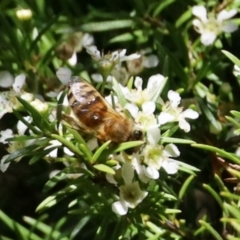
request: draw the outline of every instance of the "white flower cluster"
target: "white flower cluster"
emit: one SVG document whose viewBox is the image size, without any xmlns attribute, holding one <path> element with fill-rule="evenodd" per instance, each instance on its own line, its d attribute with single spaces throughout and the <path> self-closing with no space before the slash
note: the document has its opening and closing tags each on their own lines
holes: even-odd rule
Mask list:
<svg viewBox="0 0 240 240">
<path fill-rule="evenodd" d="M 34 97 L 34 95 L 30 93 L 24 91 L 23 88 L 25 84 L 26 77 L 23 73 L 19 75 L 14 78 L 10 73 L 6 71 L 2 71 L 0 74 L 0 86 L 4 88 L 11 88 L 10 90 L 6 91 L 0 93 L 0 120 L 6 113 L 11 113 L 15 110 L 19 110 L 23 108 L 20 103 L 17 99 L 17 97 L 20 97 L 31 104 L 37 111 L 42 112 L 46 112 L 48 108 L 47 104 Z M 5 161 L 9 156 L 9 154 L 13 153 L 18 150 L 22 149 L 24 147 L 28 146 L 33 143 L 33 140 L 19 141 L 7 141 L 8 138 L 11 138 L 24 135 L 27 129 L 27 127 L 23 122 L 19 120 L 17 124 L 17 134 L 13 133 L 12 129 L 7 129 L 0 132 L 0 143 L 8 144 L 7 150 L 8 154 L 4 156 L 0 161 L 0 171 L 5 172 L 10 162 L 6 163 Z M 23 117 L 26 122 L 31 123 L 33 119 L 29 116 Z M 20 161 L 20 158 L 15 159 Z"/>
<path fill-rule="evenodd" d="M 136 76 L 135 85 L 136 89 L 130 89 L 119 84 L 120 89 L 128 102 L 125 106 L 135 121 L 138 126 L 146 135 L 145 144 L 141 149 L 130 156 L 123 153 L 119 156 L 112 156 L 113 159 L 117 159 L 119 163 L 116 169 L 120 174 L 113 175 L 107 174 L 108 181 L 118 186 L 119 176 L 120 175 L 123 180 L 124 184 L 119 186 L 120 192 L 118 201 L 114 202 L 111 209 L 116 213 L 122 215 L 126 214 L 129 208 L 134 208 L 146 197 L 148 193 L 140 189 L 140 180 L 142 184 L 147 183 L 152 179 L 158 179 L 160 176 L 159 171 L 162 167 L 168 174 L 175 174 L 178 170 L 178 163 L 174 158 L 178 157 L 180 153 L 176 145 L 170 144 L 164 146 L 160 144 L 161 135 L 160 130 L 161 125 L 171 122 L 178 122 L 180 128 L 186 132 L 190 131 L 190 125 L 184 118 L 196 119 L 198 117 L 198 113 L 191 109 L 183 110 L 183 108 L 179 106 L 181 98 L 177 92 L 170 90 L 168 94 L 169 101 L 165 103 L 160 98 L 159 96 L 166 82 L 166 78 L 159 74 L 149 77 L 147 86 L 144 90 L 142 87 L 143 80 Z M 162 112 L 158 115 L 154 114 L 157 102 L 162 104 Z"/>
<path fill-rule="evenodd" d="M 144 145 L 135 150 L 131 155 L 123 152 L 117 155 L 111 155 L 110 158 L 119 162 L 115 167 L 116 175 L 107 174 L 107 180 L 111 183 L 117 186 L 120 190 L 119 196 L 116 196 L 117 201 L 112 204 L 112 208 L 115 213 L 122 215 L 126 214 L 129 208 L 135 208 L 149 193 L 141 190 L 150 180 L 157 180 L 160 176 L 159 170 L 163 169 L 169 174 L 176 174 L 179 168 L 179 164 L 175 158 L 179 156 L 180 152 L 175 144 L 171 143 L 167 145 L 161 144 L 161 126 L 170 123 L 175 122 L 186 132 L 190 131 L 190 125 L 185 118 L 195 119 L 198 117 L 198 113 L 191 109 L 184 110 L 179 106 L 181 99 L 179 93 L 170 90 L 168 93 L 168 101 L 164 102 L 160 96 L 167 80 L 162 74 L 157 74 L 150 77 L 145 88 L 143 88 L 143 81 L 140 77 L 136 77 L 134 83 L 134 88 L 130 89 L 113 80 L 113 89 L 117 95 L 105 98 L 111 103 L 113 98 L 116 106 L 120 105 L 119 91 L 125 98 L 125 104 L 119 109 L 128 111 L 137 126 L 144 133 Z M 110 56 L 104 57 L 104 61 L 107 59 L 114 66 L 119 62 L 140 57 L 136 54 L 130 55 L 129 57 L 125 56 L 126 50 L 119 52 L 115 52 Z M 13 85 L 14 96 L 19 96 L 23 97 L 26 93 L 21 89 L 25 82 L 25 76 L 21 76 L 11 80 L 7 87 Z M 57 158 L 57 148 L 62 147 L 62 143 L 57 140 L 52 140 L 44 150 L 50 150 L 46 157 Z M 71 77 L 71 71 L 66 68 L 62 68 L 57 71 L 57 75 L 62 84 L 67 85 Z M 0 131 L 0 142 L 7 143 L 5 138 L 14 137 L 12 130 Z M 5 107 L 6 101 L 12 104 L 12 99 L 8 100 L 2 97 L 0 104 L 3 110 L 1 116 L 6 113 Z M 93 46 L 89 51 L 97 60 L 101 60 L 101 55 Z M 21 121 L 18 125 L 18 135 L 23 135 L 27 128 Z M 90 151 L 97 147 L 96 139 L 92 139 L 87 143 Z M 5 171 L 8 165 L 5 161 L 9 155 L 6 155 L 1 161 L 1 170 Z M 24 146 L 13 147 L 6 150 L 10 153 L 22 147 L 27 146 L 28 142 L 24 142 Z M 66 155 L 71 156 L 74 154 L 65 146 L 63 149 Z M 156 113 L 157 104 L 160 104 L 162 109 L 160 113 Z M 26 118 L 26 122 L 31 122 L 32 118 Z M 21 85 L 17 83 L 20 78 Z M 61 128 L 56 130 L 61 133 Z M 29 101 L 33 103 L 32 97 Z M 10 106 L 15 109 L 15 106 Z M 49 122 L 51 120 L 49 115 Z"/>
<path fill-rule="evenodd" d="M 177 174 L 179 166 L 175 158 L 181 154 L 176 145 L 170 144 L 163 146 L 160 142 L 161 136 L 160 131 L 160 127 L 165 124 L 173 122 L 177 122 L 180 128 L 186 132 L 190 132 L 190 125 L 185 118 L 196 119 L 199 113 L 191 109 L 184 110 L 179 106 L 181 99 L 179 94 L 171 90 L 168 93 L 168 99 L 170 100 L 165 103 L 160 97 L 162 91 L 166 83 L 167 79 L 159 73 L 149 78 L 145 89 L 143 89 L 143 80 L 139 77 L 135 77 L 134 89 L 130 89 L 118 83 L 118 87 L 127 101 L 127 103 L 122 107 L 130 113 L 138 128 L 143 132 L 146 137 L 144 140 L 145 144 L 137 151 L 130 155 L 122 152 L 118 155 L 111 155 L 111 158 L 118 161 L 118 165 L 115 167 L 116 175 L 107 174 L 107 180 L 111 183 L 120 188 L 119 200 L 113 203 L 112 208 L 115 213 L 122 215 L 126 214 L 129 208 L 134 208 L 147 196 L 148 192 L 141 190 L 140 185 L 146 184 L 151 180 L 158 179 L 160 176 L 159 171 L 162 167 L 168 174 Z M 57 75 L 60 81 L 65 84 L 71 79 L 71 70 L 64 68 L 57 70 Z M 120 101 L 116 95 L 112 96 L 107 96 L 106 99 L 112 105 L 112 99 L 114 99 L 114 105 L 118 106 Z M 159 115 L 155 115 L 156 103 L 162 104 L 162 110 Z M 92 147 L 90 143 L 88 147 L 92 149 L 97 146 Z M 118 89 L 114 89 L 116 93 Z M 123 182 L 125 184 L 118 184 Z"/>
<path fill-rule="evenodd" d="M 0 93 L 0 120 L 6 113 L 10 113 L 13 112 L 13 109 L 17 110 L 21 108 L 21 105 L 17 99 L 18 96 L 27 101 L 40 112 L 43 112 L 47 110 L 48 106 L 47 104 L 41 101 L 37 98 L 34 98 L 34 95 L 23 90 L 26 81 L 26 77 L 23 73 L 19 75 L 14 78 L 13 77 L 10 73 L 6 71 L 2 71 L 1 73 L 0 71 L 0 87 L 7 88 L 12 88 L 8 91 L 5 91 Z"/>
</svg>

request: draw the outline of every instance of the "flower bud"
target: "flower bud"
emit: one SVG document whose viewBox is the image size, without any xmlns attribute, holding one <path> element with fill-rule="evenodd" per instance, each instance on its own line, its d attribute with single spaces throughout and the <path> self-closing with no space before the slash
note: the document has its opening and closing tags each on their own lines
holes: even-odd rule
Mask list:
<svg viewBox="0 0 240 240">
<path fill-rule="evenodd" d="M 221 132 L 222 130 L 222 126 L 220 122 L 218 121 L 213 121 L 215 122 L 211 122 L 210 125 L 210 132 L 214 134 L 217 134 Z"/>
<path fill-rule="evenodd" d="M 71 58 L 74 52 L 74 50 L 72 46 L 65 42 L 63 43 L 57 47 L 56 51 L 56 55 L 59 59 L 63 60 L 67 60 Z"/>
<path fill-rule="evenodd" d="M 46 103 L 41 102 L 39 99 L 35 99 L 35 100 L 31 102 L 31 104 L 37 111 L 41 113 L 45 113 L 48 109 L 48 104 Z"/>
<path fill-rule="evenodd" d="M 19 20 L 26 21 L 32 18 L 32 11 L 29 9 L 21 9 L 16 11 L 16 15 Z"/>
</svg>

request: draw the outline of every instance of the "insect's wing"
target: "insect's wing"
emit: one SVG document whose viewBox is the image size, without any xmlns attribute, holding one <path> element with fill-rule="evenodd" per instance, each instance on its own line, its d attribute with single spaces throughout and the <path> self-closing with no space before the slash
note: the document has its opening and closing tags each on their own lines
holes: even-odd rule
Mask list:
<svg viewBox="0 0 240 240">
<path fill-rule="evenodd" d="M 72 126 L 70 127 L 76 130 L 82 134 L 85 133 L 89 135 L 97 136 L 95 135 L 97 135 L 96 131 L 95 131 L 92 129 L 87 128 L 87 127 L 82 125 L 74 116 L 66 114 L 63 113 L 62 115 L 62 119 L 66 124 Z"/>
</svg>

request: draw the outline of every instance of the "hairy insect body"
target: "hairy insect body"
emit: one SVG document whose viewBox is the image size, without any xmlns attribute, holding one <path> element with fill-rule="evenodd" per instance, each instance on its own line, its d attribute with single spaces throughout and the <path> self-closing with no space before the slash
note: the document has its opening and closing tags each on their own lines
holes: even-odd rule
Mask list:
<svg viewBox="0 0 240 240">
<path fill-rule="evenodd" d="M 114 110 L 95 88 L 88 83 L 84 81 L 77 81 L 75 80 L 70 83 L 68 95 L 68 100 L 74 116 L 76 126 L 77 124 L 79 128 L 85 132 L 92 134 L 102 141 L 106 141 L 110 140 L 115 143 L 119 143 L 131 140 L 139 140 L 141 136 L 140 131 L 134 129 L 134 124 L 133 120 L 121 114 Z"/>
</svg>

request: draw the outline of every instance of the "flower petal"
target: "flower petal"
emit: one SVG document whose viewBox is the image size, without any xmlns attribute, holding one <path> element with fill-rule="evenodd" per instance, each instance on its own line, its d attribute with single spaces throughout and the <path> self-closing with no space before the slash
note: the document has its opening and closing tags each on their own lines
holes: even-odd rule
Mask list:
<svg viewBox="0 0 240 240">
<path fill-rule="evenodd" d="M 16 77 L 14 82 L 12 86 L 14 91 L 18 93 L 20 92 L 22 88 L 25 83 L 26 76 L 23 74 L 21 74 Z"/>
<path fill-rule="evenodd" d="M 71 77 L 72 72 L 71 71 L 69 68 L 59 68 L 59 69 L 56 73 L 56 74 L 58 78 L 61 82 L 64 85 L 68 85 L 69 82 Z"/>
<path fill-rule="evenodd" d="M 134 85 L 138 91 L 142 91 L 142 85 L 143 81 L 142 78 L 141 78 L 137 76 L 135 79 L 134 84 Z"/>
<path fill-rule="evenodd" d="M 215 40 L 217 36 L 216 33 L 212 32 L 206 32 L 202 34 L 201 37 L 201 43 L 205 45 L 206 46 L 208 46 L 212 44 Z"/>
<path fill-rule="evenodd" d="M 11 129 L 7 129 L 0 132 L 1 137 L 0 138 L 0 143 L 7 144 L 5 143 L 9 143 L 6 141 L 6 139 L 14 137 L 13 132 Z"/>
<path fill-rule="evenodd" d="M 149 96 L 149 99 L 153 99 L 152 98 L 156 92 L 161 93 L 165 85 L 167 80 L 168 79 L 164 77 L 164 76 L 160 74 L 155 74 L 157 75 L 153 75 L 149 78 L 147 86 L 147 92 Z"/>
<path fill-rule="evenodd" d="M 149 166 L 145 168 L 144 171 L 145 175 L 151 179 L 158 179 L 160 175 L 158 170 L 156 168 Z"/>
<path fill-rule="evenodd" d="M 202 22 L 198 19 L 194 19 L 192 23 L 194 27 L 194 28 L 198 33 L 202 34 L 204 31 L 204 30 Z"/>
<path fill-rule="evenodd" d="M 229 22 L 225 24 L 222 26 L 222 31 L 226 32 L 227 33 L 231 33 L 237 30 L 238 29 L 238 25 L 237 24 L 232 22 Z"/>
<path fill-rule="evenodd" d="M 17 128 L 19 135 L 24 135 L 24 134 L 28 127 L 21 121 L 19 120 L 17 124 Z M 32 120 L 32 117 L 28 116 L 24 117 L 23 117 L 29 124 Z"/>
<path fill-rule="evenodd" d="M 10 162 L 6 163 L 5 164 L 5 160 L 9 157 L 9 154 L 8 154 L 4 156 L 3 156 L 1 160 L 0 161 L 0 171 L 5 172 L 9 166 L 10 164 Z"/>
<path fill-rule="evenodd" d="M 176 92 L 172 90 L 171 90 L 169 91 L 168 92 L 168 98 L 170 102 L 172 107 L 175 108 L 180 104 L 181 98 L 178 92 Z"/>
<path fill-rule="evenodd" d="M 124 108 L 129 111 L 129 112 L 133 118 L 136 118 L 138 115 L 139 110 L 137 106 L 136 105 L 131 103 L 127 103 Z"/>
<path fill-rule="evenodd" d="M 174 174 L 178 172 L 179 164 L 176 162 L 172 160 L 166 160 L 168 161 L 163 161 L 162 166 L 168 174 Z"/>
<path fill-rule="evenodd" d="M 207 11 L 205 7 L 203 6 L 193 6 L 192 9 L 192 14 L 199 18 L 202 22 L 206 22 L 208 21 L 207 16 Z"/>
<path fill-rule="evenodd" d="M 117 185 L 117 181 L 115 180 L 113 175 L 108 173 L 106 175 L 106 180 L 110 183 L 116 185 Z"/>
<path fill-rule="evenodd" d="M 195 119 L 199 117 L 199 116 L 198 112 L 195 111 L 191 109 L 188 109 L 182 112 L 182 113 L 185 119 L 186 118 Z"/>
<path fill-rule="evenodd" d="M 90 151 L 91 151 L 98 147 L 98 142 L 97 138 L 93 137 L 95 138 L 91 138 L 87 143 L 87 145 Z"/>
<path fill-rule="evenodd" d="M 122 49 L 121 51 L 117 51 L 118 54 L 120 58 L 125 56 L 127 51 L 127 49 Z"/>
<path fill-rule="evenodd" d="M 217 16 L 217 20 L 221 22 L 225 20 L 229 19 L 236 15 L 238 11 L 236 9 L 232 9 L 229 11 L 228 11 L 224 9 L 225 10 L 223 10 L 220 12 L 219 13 Z"/>
<path fill-rule="evenodd" d="M 92 45 L 94 46 L 86 46 L 86 49 L 87 53 L 91 55 L 93 59 L 98 60 L 102 59 L 101 58 L 101 54 L 99 50 L 98 50 L 96 46 Z"/>
<path fill-rule="evenodd" d="M 11 86 L 12 86 L 12 85 L 14 81 L 14 79 L 12 75 L 7 71 L 1 71 L 0 74 L 0 87 L 7 88 Z"/>
<path fill-rule="evenodd" d="M 95 74 L 91 74 L 91 79 L 92 77 L 93 81 L 98 82 L 103 82 L 103 78 L 101 74 L 97 73 L 93 73 Z"/>
<path fill-rule="evenodd" d="M 179 121 L 179 125 L 180 129 L 184 130 L 185 132 L 189 132 L 191 128 L 189 123 L 183 118 L 182 117 Z"/>
<path fill-rule="evenodd" d="M 235 64 L 234 66 L 233 73 L 236 77 L 240 76 L 240 67 Z"/>
<path fill-rule="evenodd" d="M 153 55 L 150 55 L 146 57 L 145 56 L 144 62 L 144 66 L 147 68 L 152 68 L 157 66 L 159 62 L 159 60 L 157 56 L 152 54 Z"/>
<path fill-rule="evenodd" d="M 115 201 L 112 205 L 112 211 L 117 214 L 120 215 L 124 215 L 126 214 L 128 210 L 128 206 L 125 201 L 117 201 L 116 203 Z"/>
<path fill-rule="evenodd" d="M 164 151 L 166 151 L 168 155 L 169 156 L 174 157 L 178 157 L 180 155 L 180 151 L 178 150 L 177 146 L 171 143 L 171 144 L 166 145 L 166 148 L 165 146 Z"/>
<path fill-rule="evenodd" d="M 151 101 L 147 102 L 144 102 L 142 105 L 142 110 L 144 114 L 149 115 L 153 114 L 155 110 L 156 107 L 155 102 Z"/>
<path fill-rule="evenodd" d="M 159 116 L 158 117 L 158 123 L 161 125 L 165 124 L 165 123 L 174 121 L 175 117 L 174 115 L 164 112 L 161 112 Z"/>
<path fill-rule="evenodd" d="M 125 184 L 131 184 L 134 176 L 134 170 L 132 164 L 131 164 L 127 162 L 125 162 L 122 167 L 122 176 L 124 180 Z"/>
<path fill-rule="evenodd" d="M 127 184 L 120 187 L 120 199 L 123 199 L 128 205 L 128 207 L 133 208 L 135 208 L 138 204 L 142 202 L 144 198 L 148 195 L 148 192 L 144 191 L 141 190 L 138 181 L 134 182 L 130 184 Z"/>
<path fill-rule="evenodd" d="M 72 66 L 75 66 L 77 63 L 77 55 L 75 51 L 72 56 L 70 56 L 72 57 L 68 59 L 68 63 Z"/>
<path fill-rule="evenodd" d="M 150 127 L 147 132 L 147 138 L 148 142 L 152 145 L 158 144 L 159 141 L 161 137 L 160 131 L 159 127 Z"/>
<path fill-rule="evenodd" d="M 139 54 L 135 53 L 133 54 L 132 54 L 128 56 L 124 56 L 120 57 L 120 62 L 127 61 L 129 61 L 140 58 L 142 56 Z"/>
<path fill-rule="evenodd" d="M 94 43 L 94 39 L 93 35 L 89 34 L 90 33 L 85 33 L 83 36 L 82 41 L 82 45 L 85 47 L 93 44 Z"/>
<path fill-rule="evenodd" d="M 63 148 L 64 153 L 68 155 L 69 156 L 74 156 L 74 153 L 70 150 L 68 149 L 70 148 L 64 147 Z"/>
<path fill-rule="evenodd" d="M 112 107 L 115 103 L 115 107 L 116 105 L 119 101 L 117 96 L 114 95 L 112 96 L 113 95 L 109 95 L 105 97 L 105 99 Z"/>
</svg>

